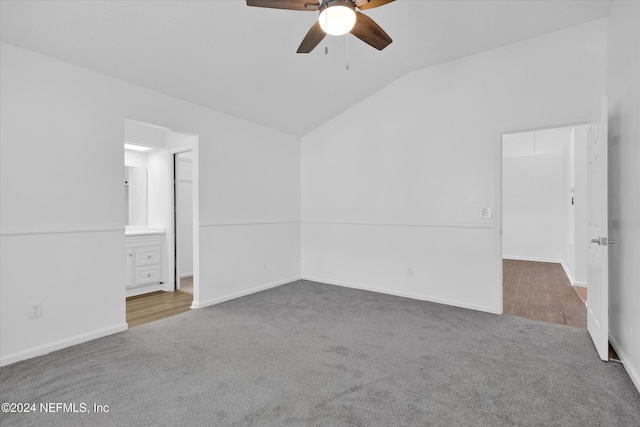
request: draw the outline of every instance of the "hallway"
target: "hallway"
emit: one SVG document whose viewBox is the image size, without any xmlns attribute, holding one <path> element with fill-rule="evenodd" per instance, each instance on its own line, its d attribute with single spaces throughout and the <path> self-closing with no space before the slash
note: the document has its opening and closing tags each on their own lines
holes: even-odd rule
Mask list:
<svg viewBox="0 0 640 427">
<path fill-rule="evenodd" d="M 504 314 L 579 328 L 587 328 L 587 312 L 585 306 L 569 281 L 561 265 L 557 263 L 537 262 L 503 259 L 503 310 Z"/>
</svg>

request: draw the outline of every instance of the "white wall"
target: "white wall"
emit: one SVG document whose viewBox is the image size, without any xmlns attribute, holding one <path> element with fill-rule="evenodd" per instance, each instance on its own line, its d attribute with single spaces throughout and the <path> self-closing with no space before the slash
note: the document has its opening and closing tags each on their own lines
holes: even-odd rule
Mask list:
<svg viewBox="0 0 640 427">
<path fill-rule="evenodd" d="M 569 279 L 573 285 L 588 287 L 587 280 L 589 244 L 587 208 L 587 135 L 590 124 L 572 127 L 571 137 L 563 153 L 563 200 L 562 205 L 565 218 L 565 235 L 562 262 Z M 573 196 L 573 205 L 570 203 Z"/>
<path fill-rule="evenodd" d="M 124 162 L 125 166 L 140 167 L 147 168 L 147 154 L 144 152 L 140 152 L 129 150 L 124 150 Z"/>
<path fill-rule="evenodd" d="M 194 236 L 202 255 L 198 307 L 296 279 L 299 275 L 300 232 L 299 228 L 300 192 L 299 140 L 294 137 L 182 101 L 63 62 L 2 43 L 0 62 L 0 149 L 0 265 L 0 364 L 5 364 L 125 329 L 123 148 L 125 118 L 155 124 L 199 135 L 199 157 L 203 167 L 193 167 L 199 179 L 199 232 Z M 27 319 L 27 305 L 42 301 L 43 317 L 31 320 Z M 262 269 L 262 261 L 267 261 L 267 270 Z"/>
<path fill-rule="evenodd" d="M 173 184 L 172 157 L 166 149 L 159 149 L 147 153 L 148 192 L 147 196 L 148 204 L 148 217 L 147 228 L 165 230 L 165 234 L 160 236 L 161 248 L 163 261 L 161 262 L 162 270 L 160 279 L 163 283 L 164 290 L 171 291 L 175 289 L 175 281 L 173 275 L 174 268 L 173 239 L 172 231 L 173 223 L 173 207 L 172 190 Z"/>
<path fill-rule="evenodd" d="M 564 221 L 564 232 L 565 236 L 563 240 L 562 255 L 562 261 L 565 271 L 572 282 L 575 275 L 575 205 L 571 205 L 571 199 L 575 193 L 575 127 L 572 127 L 568 140 L 562 152 L 562 182 L 561 187 L 562 191 L 561 202 L 561 207 L 563 211 Z"/>
<path fill-rule="evenodd" d="M 127 167 L 128 173 L 125 204 L 128 205 L 128 218 L 126 222 L 126 226 L 146 226 L 148 222 L 147 210 L 148 202 L 148 172 L 146 167 Z"/>
<path fill-rule="evenodd" d="M 566 219 L 568 213 L 565 204 L 565 186 L 563 180 L 565 169 L 563 163 L 563 153 L 559 151 L 554 153 L 508 157 L 503 158 L 502 185 L 502 218 L 503 258 L 535 261 L 562 262 L 565 244 L 568 240 L 568 226 Z"/>
<path fill-rule="evenodd" d="M 601 20 L 411 73 L 395 82 L 304 137 L 302 141 L 302 276 L 323 281 L 436 301 L 498 313 L 502 311 L 502 284 L 500 218 L 480 219 L 480 208 L 487 207 L 500 212 L 500 193 L 501 133 L 590 120 L 605 90 L 605 21 Z M 414 275 L 407 274 L 411 266 Z"/>
<path fill-rule="evenodd" d="M 617 243 L 609 248 L 610 285 L 609 294 L 610 338 L 636 386 L 640 391 L 640 24 L 640 2 L 614 1 L 610 12 L 608 30 L 608 54 L 607 85 L 609 108 L 609 236 Z"/>
<path fill-rule="evenodd" d="M 587 200 L 587 143 L 588 125 L 575 126 L 574 141 L 574 183 L 575 191 L 574 196 L 575 230 L 574 234 L 575 240 L 574 284 L 587 287 L 588 286 L 587 279 L 589 246 Z"/>
</svg>

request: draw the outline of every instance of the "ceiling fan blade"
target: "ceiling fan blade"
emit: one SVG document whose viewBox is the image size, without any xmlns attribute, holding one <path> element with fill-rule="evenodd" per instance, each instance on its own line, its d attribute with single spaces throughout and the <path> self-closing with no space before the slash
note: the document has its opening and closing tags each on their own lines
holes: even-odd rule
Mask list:
<svg viewBox="0 0 640 427">
<path fill-rule="evenodd" d="M 319 10 L 320 1 L 316 0 L 246 0 L 247 5 L 257 7 L 281 9 L 293 10 L 310 11 L 315 11 Z"/>
<path fill-rule="evenodd" d="M 365 10 L 375 8 L 389 3 L 394 1 L 396 0 L 356 0 L 356 6 L 361 10 Z"/>
<path fill-rule="evenodd" d="M 322 29 L 318 21 L 317 20 L 313 26 L 310 29 L 306 35 L 298 48 L 297 53 L 309 53 L 325 38 L 326 34 Z"/>
<path fill-rule="evenodd" d="M 364 42 L 377 49 L 382 50 L 390 44 L 392 43 L 392 40 L 384 30 L 370 18 L 362 13 L 358 12 L 356 15 L 357 19 L 353 29 L 351 31 L 352 34 Z"/>
</svg>

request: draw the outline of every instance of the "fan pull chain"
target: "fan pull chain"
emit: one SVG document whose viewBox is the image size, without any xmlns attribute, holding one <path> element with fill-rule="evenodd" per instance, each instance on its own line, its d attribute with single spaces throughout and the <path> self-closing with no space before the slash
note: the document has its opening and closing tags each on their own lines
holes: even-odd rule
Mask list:
<svg viewBox="0 0 640 427">
<path fill-rule="evenodd" d="M 348 71 L 349 67 L 349 33 L 347 33 L 346 36 L 346 68 Z"/>
<path fill-rule="evenodd" d="M 329 54 L 328 53 L 328 49 L 327 40 L 325 36 L 325 55 Z M 328 21 L 327 23 L 328 17 L 326 13 L 325 16 L 325 28 L 328 28 Z"/>
</svg>

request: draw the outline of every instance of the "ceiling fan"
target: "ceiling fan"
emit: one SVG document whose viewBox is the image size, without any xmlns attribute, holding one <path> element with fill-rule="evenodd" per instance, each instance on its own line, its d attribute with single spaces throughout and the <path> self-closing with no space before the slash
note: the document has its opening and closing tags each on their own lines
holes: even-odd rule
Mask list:
<svg viewBox="0 0 640 427">
<path fill-rule="evenodd" d="M 299 46 L 297 53 L 310 53 L 324 38 L 326 34 L 335 35 L 341 35 L 349 32 L 364 42 L 380 51 L 393 42 L 386 32 L 370 18 L 362 13 L 361 10 L 371 9 L 395 1 L 393 0 L 246 0 L 247 6 L 304 11 L 320 11 L 319 19 L 310 29 Z"/>
</svg>

